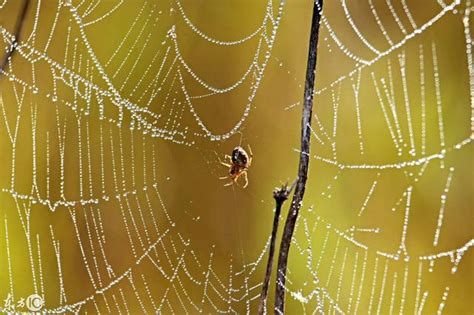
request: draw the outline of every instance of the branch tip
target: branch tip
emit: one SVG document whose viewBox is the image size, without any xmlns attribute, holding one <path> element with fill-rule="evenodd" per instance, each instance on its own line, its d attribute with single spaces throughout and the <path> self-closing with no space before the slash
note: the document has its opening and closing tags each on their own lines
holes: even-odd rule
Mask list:
<svg viewBox="0 0 474 315">
<path fill-rule="evenodd" d="M 282 203 L 287 200 L 292 191 L 295 186 L 297 182 L 297 178 L 291 185 L 292 186 L 288 186 L 288 182 L 287 182 L 280 187 L 276 187 L 273 192 L 273 196 L 276 202 L 278 203 Z"/>
</svg>

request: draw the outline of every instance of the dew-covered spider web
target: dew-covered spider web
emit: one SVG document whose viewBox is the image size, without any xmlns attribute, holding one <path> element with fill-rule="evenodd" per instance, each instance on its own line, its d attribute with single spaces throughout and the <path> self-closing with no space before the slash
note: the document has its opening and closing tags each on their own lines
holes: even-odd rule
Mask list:
<svg viewBox="0 0 474 315">
<path fill-rule="evenodd" d="M 0 233 L 0 311 L 27 312 L 36 306 L 29 297 L 37 294 L 45 304 L 39 309 L 52 313 L 254 313 L 257 309 L 269 241 L 272 212 L 271 190 L 279 181 L 293 175 L 297 164 L 285 165 L 297 155 L 300 110 L 311 2 L 249 1 L 167 1 L 83 0 L 31 1 L 19 40 L 15 40 L 14 28 L 22 1 L 4 0 L 0 2 L 0 23 L 4 52 L 16 49 L 0 77 L 1 216 Z M 365 0 L 360 2 L 326 1 L 321 25 L 310 172 L 306 198 L 297 224 L 286 283 L 287 309 L 289 313 L 462 314 L 473 313 L 472 297 L 472 144 L 474 125 L 474 70 L 472 62 L 471 1 L 415 1 Z M 226 172 L 215 159 L 240 142 L 250 143 L 255 154 L 247 189 L 226 186 L 217 178 Z"/>
<path fill-rule="evenodd" d="M 322 24 L 323 34 L 321 40 L 312 129 L 313 143 L 308 199 L 297 224 L 287 290 L 304 311 L 328 314 L 338 313 L 401 314 L 465 314 L 473 312 L 472 293 L 473 199 L 472 162 L 474 74 L 472 60 L 471 1 L 378 1 L 351 2 L 342 0 L 326 4 Z M 284 108 L 288 111 L 297 110 L 299 102 Z M 345 64 L 334 71 L 334 63 Z"/>
</svg>

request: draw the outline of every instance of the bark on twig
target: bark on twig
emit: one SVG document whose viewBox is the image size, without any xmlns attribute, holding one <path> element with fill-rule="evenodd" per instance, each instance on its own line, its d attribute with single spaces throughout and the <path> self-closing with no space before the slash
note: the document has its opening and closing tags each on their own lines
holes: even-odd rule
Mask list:
<svg viewBox="0 0 474 315">
<path fill-rule="evenodd" d="M 283 204 L 288 198 L 290 194 L 296 183 L 296 180 L 289 188 L 287 183 L 280 188 L 276 188 L 273 193 L 276 205 L 275 210 L 273 225 L 271 237 L 269 253 L 266 270 L 265 278 L 263 283 L 258 312 L 261 315 L 265 313 L 269 284 L 273 266 L 274 255 L 276 238 L 278 229 L 280 215 Z"/>
<path fill-rule="evenodd" d="M 9 62 L 13 56 L 16 50 L 25 21 L 27 11 L 30 4 L 30 0 L 24 0 L 20 11 L 19 16 L 16 22 L 15 27 L 13 34 L 14 38 L 10 46 L 7 50 L 1 61 L 0 66 L 0 77 L 4 72 Z"/>
<path fill-rule="evenodd" d="M 311 133 L 310 130 L 313 102 L 313 98 L 315 77 L 315 71 L 317 59 L 317 47 L 319 35 L 319 27 L 323 4 L 323 0 L 314 0 L 312 20 L 309 47 L 304 97 L 304 104 L 302 116 L 301 148 L 298 175 L 298 179 L 292 202 L 285 225 L 281 242 L 277 270 L 277 279 L 275 299 L 275 313 L 283 314 L 284 310 L 285 294 L 285 281 L 289 251 L 292 237 L 299 210 L 301 206 L 304 194 L 309 164 L 310 137 Z"/>
</svg>

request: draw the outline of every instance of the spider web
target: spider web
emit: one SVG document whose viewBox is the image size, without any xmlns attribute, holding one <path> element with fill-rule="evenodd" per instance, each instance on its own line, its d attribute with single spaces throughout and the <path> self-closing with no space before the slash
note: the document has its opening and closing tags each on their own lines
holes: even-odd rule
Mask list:
<svg viewBox="0 0 474 315">
<path fill-rule="evenodd" d="M 201 139 L 208 141 L 224 140 L 235 134 L 247 117 L 266 68 L 281 17 L 282 3 L 269 1 L 259 6 L 257 26 L 248 34 L 236 39 L 222 40 L 211 37 L 196 27 L 187 15 L 186 6 L 179 1 L 161 3 L 113 1 L 36 1 L 32 3 L 28 19 L 29 32 L 16 43 L 15 59 L 2 74 L 4 86 L 1 93 L 3 147 L 8 149 L 9 170 L 2 178 L 4 208 L 2 230 L 2 284 L 3 312 L 27 310 L 21 302 L 32 293 L 40 295 L 46 303 L 43 311 L 55 313 L 72 312 L 173 312 L 232 311 L 240 305 L 248 312 L 259 286 L 250 280 L 265 252 L 262 248 L 254 261 L 243 265 L 229 258 L 226 263 L 231 268 L 222 273 L 213 266 L 215 251 L 212 247 L 201 253 L 186 235 L 186 225 L 181 224 L 183 216 L 168 210 L 159 184 L 167 180 L 161 178 L 159 156 L 163 154 L 156 141 L 161 139 L 186 147 Z M 233 82 L 203 79 L 187 58 L 191 50 L 181 38 L 181 33 L 185 39 L 193 36 L 203 40 L 210 49 L 222 50 L 229 59 L 219 65 L 234 77 Z M 238 91 L 237 95 L 245 104 L 235 122 L 221 133 L 213 132 L 195 106 L 200 102 Z M 228 64 L 234 49 L 243 49 L 250 57 L 242 71 Z M 11 49 L 14 37 L 6 21 L 1 29 L 5 50 Z M 6 15 L 17 10 L 17 1 L 4 1 L 0 8 Z M 71 274 L 78 274 L 86 281 L 80 284 L 72 283 Z M 111 32 L 100 38 L 93 38 L 99 30 L 109 28 Z M 117 30 L 117 22 L 128 24 Z"/>
<path fill-rule="evenodd" d="M 464 301 L 472 291 L 472 284 L 466 284 L 463 279 L 472 278 L 472 197 L 465 195 L 464 190 L 472 191 L 473 89 L 471 1 L 423 2 L 423 8 L 407 1 L 370 1 L 354 4 L 342 0 L 327 5 L 322 20 L 322 35 L 319 50 L 318 81 L 316 85 L 314 122 L 312 127 L 314 160 L 311 167 L 307 205 L 297 223 L 286 291 L 303 312 L 327 314 L 367 312 L 371 314 L 411 313 L 420 314 L 466 314 L 472 312 L 472 303 Z M 341 64 L 339 73 L 332 74 L 330 62 L 331 58 Z M 295 103 L 285 108 L 288 112 L 299 104 Z M 346 18 L 337 20 L 338 13 Z"/>
<path fill-rule="evenodd" d="M 124 1 L 33 1 L 27 27 L 18 44 L 14 60 L 4 72 L 0 102 L 3 120 L 1 141 L 7 168 L 1 179 L 2 205 L 0 297 L 16 301 L 35 292 L 44 298 L 46 312 L 169 313 L 249 313 L 256 309 L 268 239 L 261 239 L 251 261 L 220 255 L 220 246 L 202 246 L 187 234 L 189 219 L 186 212 L 169 208 L 166 141 L 179 147 L 203 150 L 199 145 L 228 139 L 239 131 L 248 118 L 271 56 L 284 6 L 278 1 L 262 1 L 252 27 L 241 38 L 213 37 L 214 31 L 205 31 L 191 18 L 192 4 L 184 1 L 132 3 Z M 471 216 L 472 198 L 462 193 L 466 185 L 472 189 L 469 176 L 473 125 L 473 83 L 471 25 L 471 2 L 430 1 L 423 10 L 414 3 L 366 0 L 357 10 L 347 1 L 325 3 L 320 50 L 313 130 L 314 156 L 306 206 L 298 222 L 287 280 L 288 307 L 303 313 L 356 313 L 365 309 L 370 313 L 413 312 L 417 313 L 470 312 L 469 305 L 459 306 L 449 300 L 470 295 L 462 278 L 472 276 L 469 248 L 473 246 Z M 217 105 L 230 99 L 241 105 L 236 116 L 221 116 L 228 124 L 223 128 L 213 124 L 213 116 L 229 110 Z M 0 26 L 6 51 L 11 48 L 13 38 L 8 21 Z M 441 57 L 448 38 L 453 50 L 462 53 L 463 59 Z M 16 12 L 18 3 L 3 0 L 1 12 Z M 332 60 L 342 64 L 341 72 L 324 70 Z M 78 274 L 86 281 L 74 284 L 70 275 Z M 290 116 L 297 107 L 296 102 L 284 112 Z M 337 197 L 343 194 L 352 203 L 344 204 Z M 210 68 L 213 75 L 204 76 L 203 67 Z M 450 36 L 446 38 L 437 35 L 440 29 Z M 365 26 L 370 16 L 372 30 Z M 241 62 L 239 55 L 250 56 Z M 3 305 L 3 313 L 12 310 Z M 224 29 L 219 34 L 231 33 Z"/>
</svg>

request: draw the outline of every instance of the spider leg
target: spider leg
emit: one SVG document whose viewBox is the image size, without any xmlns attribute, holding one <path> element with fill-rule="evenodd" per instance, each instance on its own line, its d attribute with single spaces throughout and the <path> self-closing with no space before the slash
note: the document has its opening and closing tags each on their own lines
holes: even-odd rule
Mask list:
<svg viewBox="0 0 474 315">
<path fill-rule="evenodd" d="M 248 166 L 250 166 L 252 162 L 253 157 L 253 153 L 251 149 L 250 145 L 248 145 L 249 153 L 249 157 Z"/>
<path fill-rule="evenodd" d="M 218 156 L 218 159 L 221 165 L 228 167 L 231 167 L 231 165 L 222 161 Z M 227 155 L 226 156 L 227 158 Z"/>
<path fill-rule="evenodd" d="M 235 183 L 232 181 L 224 185 L 224 187 L 233 185 Z"/>
<path fill-rule="evenodd" d="M 248 179 L 247 172 L 245 171 L 243 171 L 242 174 L 245 180 L 245 182 L 242 188 L 246 188 L 247 187 L 249 182 L 248 183 Z"/>
<path fill-rule="evenodd" d="M 230 177 L 226 176 L 222 176 L 224 177 L 219 177 L 219 179 L 224 180 L 222 179 L 227 179 Z"/>
</svg>

